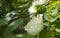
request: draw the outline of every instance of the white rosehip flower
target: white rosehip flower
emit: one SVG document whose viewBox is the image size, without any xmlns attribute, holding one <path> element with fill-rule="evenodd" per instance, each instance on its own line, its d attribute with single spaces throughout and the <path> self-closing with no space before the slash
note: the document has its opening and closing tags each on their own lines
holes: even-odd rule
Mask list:
<svg viewBox="0 0 60 38">
<path fill-rule="evenodd" d="M 48 4 L 49 0 L 34 0 L 33 4 L 37 5 Z"/>
<path fill-rule="evenodd" d="M 42 14 L 38 14 L 36 18 L 35 16 L 31 18 L 33 19 L 29 20 L 31 21 L 29 22 L 28 23 L 25 27 L 25 31 L 26 30 L 28 34 L 32 35 L 36 35 L 43 30 L 44 26 L 43 25 L 43 20 L 42 16 L 44 16 Z"/>
<path fill-rule="evenodd" d="M 39 0 L 40 4 L 46 4 L 48 1 L 49 0 Z"/>
<path fill-rule="evenodd" d="M 40 4 L 43 4 L 44 2 L 44 0 L 39 0 Z"/>
<path fill-rule="evenodd" d="M 28 10 L 30 14 L 33 14 L 37 12 L 37 11 L 34 5 L 32 5 Z"/>
<path fill-rule="evenodd" d="M 30 14 L 34 14 L 37 13 L 36 7 L 35 6 L 37 5 L 48 4 L 49 0 L 34 0 L 32 3 L 32 5 L 28 10 Z"/>
<path fill-rule="evenodd" d="M 43 4 L 43 0 L 34 0 L 33 5 L 39 5 Z"/>
<path fill-rule="evenodd" d="M 34 5 L 40 5 L 40 2 L 38 1 L 33 1 L 35 2 L 32 2 L 32 5 L 36 6 Z"/>
</svg>

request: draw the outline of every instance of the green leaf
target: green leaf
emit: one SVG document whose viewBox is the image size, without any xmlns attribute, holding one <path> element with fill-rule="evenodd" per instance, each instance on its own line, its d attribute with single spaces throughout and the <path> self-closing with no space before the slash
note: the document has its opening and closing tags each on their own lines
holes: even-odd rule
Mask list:
<svg viewBox="0 0 60 38">
<path fill-rule="evenodd" d="M 59 12 L 57 11 L 59 10 L 56 9 L 52 10 L 52 11 L 51 15 L 54 16 Z"/>
<path fill-rule="evenodd" d="M 16 37 L 19 38 L 36 38 L 36 37 L 26 34 L 16 34 Z"/>
<path fill-rule="evenodd" d="M 45 13 L 46 11 L 46 6 L 42 5 L 36 5 L 37 13 L 42 14 L 40 13 Z"/>
<path fill-rule="evenodd" d="M 11 33 L 4 33 L 3 38 L 15 38 L 13 34 Z"/>
<path fill-rule="evenodd" d="M 44 18 L 47 22 L 48 20 L 48 14 L 46 12 L 44 15 Z"/>
<path fill-rule="evenodd" d="M 20 2 L 20 0 L 17 1 Z"/>
<path fill-rule="evenodd" d="M 60 20 L 60 14 L 58 14 L 57 18 L 59 18 Z"/>
<path fill-rule="evenodd" d="M 0 38 L 3 38 L 3 35 L 0 35 Z"/>
<path fill-rule="evenodd" d="M 45 27 L 46 26 L 49 26 L 48 22 L 44 22 Z"/>
<path fill-rule="evenodd" d="M 53 38 L 52 34 L 53 33 L 49 31 L 45 28 L 44 30 L 40 32 L 40 37 L 38 38 Z"/>
<path fill-rule="evenodd" d="M 14 30 L 23 23 L 23 19 L 21 18 L 19 19 L 18 19 L 10 24 L 9 25 L 6 30 L 6 31 L 10 32 Z"/>
<path fill-rule="evenodd" d="M 3 4 L 0 4 L 0 8 L 2 5 Z"/>
<path fill-rule="evenodd" d="M 60 29 L 60 19 L 58 20 L 57 20 L 55 24 L 55 28 L 56 28 Z"/>
<path fill-rule="evenodd" d="M 9 22 L 4 18 L 2 19 L 0 19 L 0 26 L 7 24 Z"/>
<path fill-rule="evenodd" d="M 60 33 L 60 29 L 56 29 L 58 28 L 54 29 L 56 30 L 56 32 Z"/>
<path fill-rule="evenodd" d="M 50 22 L 55 22 L 57 19 L 57 17 L 51 17 L 50 20 Z"/>
</svg>

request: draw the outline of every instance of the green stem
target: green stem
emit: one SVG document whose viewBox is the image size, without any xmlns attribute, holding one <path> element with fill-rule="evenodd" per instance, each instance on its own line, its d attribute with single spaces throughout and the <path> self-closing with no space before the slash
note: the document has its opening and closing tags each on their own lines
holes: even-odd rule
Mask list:
<svg viewBox="0 0 60 38">
<path fill-rule="evenodd" d="M 39 34 L 38 33 L 37 38 L 39 38 Z"/>
<path fill-rule="evenodd" d="M 50 19 L 51 15 L 50 17 L 51 9 L 51 5 L 52 7 L 51 1 L 50 4 L 48 6 L 48 25 L 49 25 L 48 29 L 50 29 L 51 25 L 50 24 Z"/>
</svg>

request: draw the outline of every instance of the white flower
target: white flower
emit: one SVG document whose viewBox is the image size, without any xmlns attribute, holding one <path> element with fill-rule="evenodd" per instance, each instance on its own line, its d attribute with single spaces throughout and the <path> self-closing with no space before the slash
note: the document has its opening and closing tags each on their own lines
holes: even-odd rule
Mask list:
<svg viewBox="0 0 60 38">
<path fill-rule="evenodd" d="M 36 13 L 38 11 L 36 10 L 34 5 L 32 5 L 28 10 L 30 14 Z"/>
<path fill-rule="evenodd" d="M 37 13 L 37 11 L 35 7 L 37 5 L 47 4 L 49 0 L 34 0 L 32 3 L 32 5 L 28 10 L 30 14 L 32 14 L 35 13 L 33 14 Z"/>
<path fill-rule="evenodd" d="M 7 12 L 6 17 L 9 17 L 10 15 L 10 13 L 8 13 Z"/>
<path fill-rule="evenodd" d="M 44 0 L 39 0 L 40 4 L 44 4 Z"/>
<path fill-rule="evenodd" d="M 42 14 L 38 14 L 36 18 L 35 15 L 30 21 L 30 23 L 29 21 L 26 27 L 25 25 L 25 30 L 26 30 L 28 34 L 32 35 L 36 35 L 43 30 L 44 26 L 43 25 L 43 20 L 42 16 L 44 16 Z"/>
<path fill-rule="evenodd" d="M 11 14 L 14 15 L 19 14 L 15 11 L 12 11 Z"/>
<path fill-rule="evenodd" d="M 9 15 L 13 16 L 19 14 L 15 11 L 14 11 L 7 13 L 6 16 L 7 17 L 11 16 Z"/>
<path fill-rule="evenodd" d="M 12 20 L 11 19 L 11 17 L 6 17 L 5 19 L 8 21 Z"/>
<path fill-rule="evenodd" d="M 43 1 L 45 0 L 34 0 L 33 5 L 39 5 L 43 4 Z"/>
<path fill-rule="evenodd" d="M 34 0 L 33 4 L 36 5 L 46 4 L 50 1 L 48 0 Z"/>
</svg>

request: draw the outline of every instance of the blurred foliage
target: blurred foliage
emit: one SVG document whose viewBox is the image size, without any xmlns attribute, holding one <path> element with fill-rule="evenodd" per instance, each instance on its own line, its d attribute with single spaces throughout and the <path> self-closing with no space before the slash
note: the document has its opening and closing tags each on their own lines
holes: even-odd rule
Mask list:
<svg viewBox="0 0 60 38">
<path fill-rule="evenodd" d="M 31 5 L 33 0 L 0 0 L 0 38 L 60 38 L 60 0 L 50 0 L 49 4 L 45 5 L 40 5 L 36 6 L 37 10 L 38 10 L 38 14 L 42 14 L 40 13 L 44 14 L 44 20 L 43 18 L 44 24 L 44 28 L 39 34 L 39 35 L 34 36 L 27 34 L 27 33 L 24 28 L 25 25 L 26 27 L 26 25 L 30 20 L 32 18 L 28 17 L 30 16 L 28 10 L 28 9 Z"/>
</svg>

